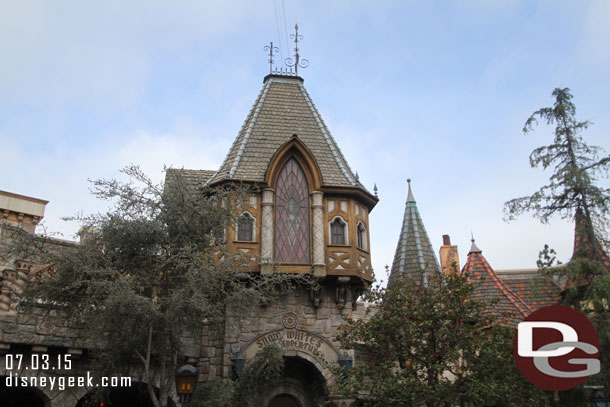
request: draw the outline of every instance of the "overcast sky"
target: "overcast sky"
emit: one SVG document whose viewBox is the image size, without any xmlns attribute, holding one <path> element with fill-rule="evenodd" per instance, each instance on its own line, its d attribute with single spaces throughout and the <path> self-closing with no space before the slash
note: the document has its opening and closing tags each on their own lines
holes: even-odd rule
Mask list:
<svg viewBox="0 0 610 407">
<path fill-rule="evenodd" d="M 370 215 L 373 264 L 379 279 L 385 279 L 383 266 L 391 263 L 396 246 L 410 177 L 418 207 L 436 252 L 447 233 L 460 248 L 461 264 L 465 261 L 472 231 L 483 253 L 494 269 L 534 267 L 539 251 L 546 242 L 557 250 L 562 261 L 570 259 L 574 225 L 558 218 L 543 226 L 529 215 L 509 224 L 502 221 L 504 201 L 531 193 L 544 184 L 550 174 L 528 166 L 528 155 L 533 148 L 551 142 L 551 128 L 541 127 L 526 137 L 520 132 L 526 119 L 536 109 L 551 105 L 553 87 L 571 87 L 579 118 L 595 122 L 586 133 L 586 141 L 610 149 L 610 2 L 581 0 L 343 1 L 244 0 L 220 1 L 36 1 L 4 0 L 0 7 L 0 189 L 49 200 L 45 218 L 48 228 L 72 239 L 79 225 L 62 222 L 60 218 L 81 211 L 89 214 L 105 207 L 90 196 L 87 179 L 121 177 L 117 170 L 130 163 L 138 164 L 155 179 L 161 182 L 163 166 L 217 170 L 258 93 L 269 68 L 263 47 L 271 41 L 283 48 L 277 62 L 293 53 L 285 41 L 297 22 L 302 35 L 301 54 L 311 65 L 301 71 L 305 86 L 351 166 L 370 190 L 376 182 L 381 200 Z"/>
</svg>

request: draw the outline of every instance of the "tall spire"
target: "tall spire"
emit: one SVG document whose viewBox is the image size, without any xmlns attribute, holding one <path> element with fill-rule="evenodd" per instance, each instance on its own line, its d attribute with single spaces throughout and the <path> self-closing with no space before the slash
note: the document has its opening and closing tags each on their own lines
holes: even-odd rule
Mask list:
<svg viewBox="0 0 610 407">
<path fill-rule="evenodd" d="M 407 202 L 415 202 L 415 199 L 414 199 L 411 187 L 411 179 L 409 178 L 407 179 L 408 185 L 408 193 Z"/>
<path fill-rule="evenodd" d="M 408 179 L 408 193 L 402 226 L 393 262 L 389 279 L 389 285 L 400 279 L 411 279 L 415 284 L 420 283 L 427 284 L 429 276 L 434 273 L 438 273 L 440 268 L 429 238 L 418 210 L 416 204 L 411 187 L 411 179 Z"/>
</svg>

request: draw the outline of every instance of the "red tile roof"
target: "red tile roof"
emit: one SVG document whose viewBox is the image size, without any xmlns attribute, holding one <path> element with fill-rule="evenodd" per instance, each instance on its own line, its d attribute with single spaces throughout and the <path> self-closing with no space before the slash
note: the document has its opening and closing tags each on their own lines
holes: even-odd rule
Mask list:
<svg viewBox="0 0 610 407">
<path fill-rule="evenodd" d="M 469 254 L 466 263 L 462 269 L 462 273 L 468 273 L 471 280 L 477 284 L 474 297 L 492 301 L 498 301 L 487 311 L 493 314 L 507 314 L 508 321 L 502 321 L 514 327 L 534 310 L 500 278 L 491 267 L 482 254 L 482 253 L 473 243 L 473 248 Z"/>
<path fill-rule="evenodd" d="M 523 278 L 512 278 L 500 275 L 503 281 L 513 292 L 526 302 L 532 311 L 534 311 L 545 306 L 554 305 L 558 304 L 560 300 L 560 287 L 548 276 L 539 275 Z"/>
</svg>

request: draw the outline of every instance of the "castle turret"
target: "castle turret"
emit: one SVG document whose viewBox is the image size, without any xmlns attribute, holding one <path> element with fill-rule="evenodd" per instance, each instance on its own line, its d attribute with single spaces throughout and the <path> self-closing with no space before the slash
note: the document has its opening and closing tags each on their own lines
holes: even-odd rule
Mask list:
<svg viewBox="0 0 610 407">
<path fill-rule="evenodd" d="M 276 272 L 311 273 L 323 280 L 329 277 L 350 285 L 368 284 L 373 278 L 370 255 L 369 236 L 369 213 L 379 200 L 360 183 L 357 175 L 351 169 L 303 85 L 303 79 L 297 76 L 269 74 L 264 79 L 263 86 L 243 125 L 219 169 L 215 172 L 183 170 L 185 175 L 207 187 L 214 187 L 229 183 L 238 183 L 255 186 L 262 192 L 250 194 L 240 209 L 242 219 L 227 229 L 227 244 L 231 251 L 260 258 L 259 271 L 264 274 Z"/>
<path fill-rule="evenodd" d="M 416 204 L 411 187 L 411 180 L 408 178 L 408 195 L 400 234 L 389 278 L 388 284 L 391 285 L 396 281 L 406 279 L 410 280 L 415 284 L 427 284 L 429 276 L 433 273 L 439 273 L 439 265 Z"/>
</svg>

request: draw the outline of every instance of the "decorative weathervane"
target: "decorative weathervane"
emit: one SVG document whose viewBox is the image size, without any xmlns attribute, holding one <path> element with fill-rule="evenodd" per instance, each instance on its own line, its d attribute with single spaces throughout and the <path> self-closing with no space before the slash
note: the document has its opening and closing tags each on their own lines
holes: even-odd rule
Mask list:
<svg viewBox="0 0 610 407">
<path fill-rule="evenodd" d="M 270 67 L 270 74 L 273 73 L 273 65 L 274 59 L 273 61 L 274 52 L 279 52 L 279 48 L 273 46 L 273 42 L 270 42 L 270 45 L 264 47 L 264 50 L 269 52 L 269 56 L 268 54 L 269 60 L 268 60 Z"/>
<path fill-rule="evenodd" d="M 282 67 L 278 68 L 273 66 L 274 60 L 274 55 L 279 52 L 279 48 L 274 46 L 272 41 L 271 43 L 263 48 L 268 52 L 268 61 L 270 68 L 270 74 L 290 76 L 298 76 L 298 67 L 305 68 L 309 66 L 309 60 L 300 58 L 298 43 L 303 39 L 302 35 L 298 34 L 298 25 L 295 24 L 295 34 L 291 34 L 290 37 L 294 41 L 295 45 L 294 49 L 295 53 L 294 58 L 286 58 L 284 62 L 287 68 Z M 294 68 L 294 71 L 291 69 Z"/>
<path fill-rule="evenodd" d="M 290 38 L 294 40 L 295 44 L 295 48 L 294 49 L 295 53 L 294 60 L 291 58 L 285 58 L 285 64 L 290 68 L 294 67 L 295 75 L 298 76 L 298 67 L 305 68 L 309 66 L 309 61 L 306 59 L 300 59 L 299 49 L 298 45 L 299 41 L 303 39 L 303 36 L 298 34 L 298 24 L 295 24 L 295 34 L 290 34 Z"/>
</svg>

